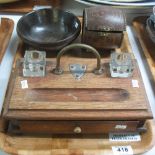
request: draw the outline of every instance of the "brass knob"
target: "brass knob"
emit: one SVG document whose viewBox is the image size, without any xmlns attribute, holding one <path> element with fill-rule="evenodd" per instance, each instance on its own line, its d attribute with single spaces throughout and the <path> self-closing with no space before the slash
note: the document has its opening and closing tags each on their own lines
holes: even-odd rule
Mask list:
<svg viewBox="0 0 155 155">
<path fill-rule="evenodd" d="M 82 129 L 79 127 L 75 127 L 74 129 L 74 133 L 78 133 L 77 134 L 82 132 Z"/>
</svg>

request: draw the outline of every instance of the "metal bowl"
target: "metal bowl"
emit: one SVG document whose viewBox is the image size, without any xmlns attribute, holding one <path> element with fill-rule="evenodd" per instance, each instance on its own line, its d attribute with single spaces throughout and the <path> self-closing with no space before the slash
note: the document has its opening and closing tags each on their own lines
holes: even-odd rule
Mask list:
<svg viewBox="0 0 155 155">
<path fill-rule="evenodd" d="M 79 20 L 74 14 L 64 11 L 57 9 L 43 9 L 35 11 L 34 11 L 25 15 L 18 21 L 17 26 L 17 32 L 20 38 L 26 43 L 38 49 L 47 50 L 58 50 L 62 48 L 70 43 L 75 39 L 77 38 L 79 34 L 81 29 L 81 25 Z"/>
</svg>

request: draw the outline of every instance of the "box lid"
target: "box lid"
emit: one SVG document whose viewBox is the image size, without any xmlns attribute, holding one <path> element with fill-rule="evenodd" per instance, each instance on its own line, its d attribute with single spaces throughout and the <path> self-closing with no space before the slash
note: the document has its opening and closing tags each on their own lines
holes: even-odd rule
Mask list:
<svg viewBox="0 0 155 155">
<path fill-rule="evenodd" d="M 122 10 L 120 9 L 115 8 L 108 6 L 98 6 L 96 7 L 86 8 L 84 11 L 84 15 L 85 25 L 88 30 L 105 31 L 125 31 L 126 29 L 126 19 L 124 14 Z"/>
</svg>

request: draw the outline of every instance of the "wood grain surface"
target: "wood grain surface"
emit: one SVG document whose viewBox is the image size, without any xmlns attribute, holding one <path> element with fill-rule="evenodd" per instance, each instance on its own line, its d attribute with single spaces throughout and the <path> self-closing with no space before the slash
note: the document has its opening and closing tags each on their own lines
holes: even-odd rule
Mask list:
<svg viewBox="0 0 155 155">
<path fill-rule="evenodd" d="M 116 109 L 121 110 L 119 109 L 128 110 L 132 109 L 147 110 L 147 101 L 146 96 L 141 78 L 139 72 L 137 68 L 137 64 L 135 63 L 134 75 L 130 78 L 111 78 L 108 72 L 110 67 L 107 68 L 105 67 L 105 74 L 99 76 L 92 73 L 91 68 L 95 68 L 96 59 L 91 60 L 91 64 L 89 57 L 87 61 L 82 59 L 70 58 L 63 59 L 62 63 L 64 67 L 64 75 L 55 75 L 51 73 L 51 67 L 55 66 L 54 62 L 49 62 L 47 68 L 46 66 L 47 72 L 45 78 L 23 78 L 23 76 L 17 75 L 14 87 L 10 101 L 9 109 L 53 109 L 57 110 L 61 109 L 65 110 L 66 109 L 78 109 L 82 110 L 87 109 L 107 109 L 112 110 Z M 75 80 L 74 78 L 68 70 L 68 62 L 75 63 L 88 64 L 89 68 L 84 76 L 81 80 Z M 26 80 L 28 81 L 28 89 L 21 89 L 21 81 Z M 139 88 L 132 88 L 132 79 L 137 79 L 139 83 Z M 107 65 L 109 60 L 102 59 Z M 19 66 L 23 66 L 20 63 Z M 22 72 L 20 70 L 16 72 Z M 117 91 L 121 89 L 123 91 Z M 104 95 L 101 94 L 104 93 Z"/>
<path fill-rule="evenodd" d="M 13 31 L 14 25 L 14 24 L 13 20 L 6 18 L 1 18 L 0 31 L 0 65 L 1 63 L 1 62 L 5 53 L 6 50 L 9 43 L 9 41 L 11 37 Z"/>
</svg>

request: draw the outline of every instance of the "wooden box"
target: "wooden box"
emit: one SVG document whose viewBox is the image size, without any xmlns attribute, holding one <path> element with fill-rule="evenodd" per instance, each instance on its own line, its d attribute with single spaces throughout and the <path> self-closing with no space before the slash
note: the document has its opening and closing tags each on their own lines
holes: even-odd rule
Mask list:
<svg viewBox="0 0 155 155">
<path fill-rule="evenodd" d="M 123 13 L 120 9 L 112 8 L 114 7 L 104 6 L 98 6 L 100 7 L 95 7 L 87 8 L 84 10 L 83 17 L 83 23 L 82 38 L 82 42 L 92 46 L 98 49 L 113 49 L 118 48 L 121 46 L 123 38 L 123 31 L 127 30 L 126 29 L 126 22 L 125 17 Z"/>
<path fill-rule="evenodd" d="M 95 60 L 76 58 L 71 58 L 65 57 L 62 61 L 64 68 L 64 75 L 55 75 L 51 73 L 51 67 L 55 67 L 55 60 L 49 61 L 47 67 L 47 75 L 43 78 L 26 78 L 22 77 L 22 62 L 19 62 L 12 76 L 11 86 L 7 98 L 5 110 L 3 114 L 3 118 L 10 120 L 10 125 L 9 132 L 11 133 L 44 134 L 94 134 L 114 132 L 125 132 L 146 131 L 143 127 L 145 120 L 153 118 L 148 103 L 143 84 L 137 65 L 135 60 L 135 68 L 133 77 L 124 79 L 118 78 L 111 78 L 109 72 L 108 65 L 109 59 L 102 59 L 102 65 L 105 66 L 105 73 L 102 75 L 94 75 L 90 70 L 95 67 Z M 88 64 L 90 68 L 81 80 L 75 80 L 72 75 L 68 71 L 67 65 L 69 61 L 71 63 L 80 62 L 84 64 Z M 28 88 L 22 90 L 21 81 L 27 80 Z M 132 85 L 132 80 L 137 79 L 139 87 L 135 88 Z"/>
<path fill-rule="evenodd" d="M 96 134 L 102 134 L 112 132 L 136 132 L 134 131 L 142 132 L 147 130 L 144 126 L 146 120 L 152 119 L 152 115 L 139 69 L 136 60 L 133 60 L 134 64 L 134 69 L 133 76 L 129 78 L 111 78 L 109 70 L 109 51 L 107 52 L 100 51 L 101 59 L 101 65 L 104 69 L 104 73 L 100 75 L 96 75 L 92 72 L 96 66 L 96 58 L 92 57 L 91 53 L 84 51 L 72 50 L 62 57 L 61 62 L 61 66 L 65 72 L 61 75 L 56 75 L 51 72 L 56 65 L 56 54 L 52 53 L 47 53 L 46 77 L 36 77 L 26 78 L 22 76 L 22 66 L 23 60 L 21 59 L 25 50 L 23 45 L 18 48 L 16 59 L 20 57 L 20 59 L 13 70 L 8 89 L 8 92 L 6 96 L 5 104 L 3 114 L 3 119 L 8 120 L 9 124 L 8 132 L 14 134 L 61 134 L 78 135 L 85 134 L 89 135 Z M 87 70 L 83 77 L 79 80 L 75 79 L 69 70 L 69 64 L 83 64 L 87 65 Z M 127 35 L 126 33 L 121 48 L 116 51 L 121 52 L 125 51 L 132 52 Z M 21 82 L 26 80 L 28 88 L 22 89 Z M 133 80 L 137 80 L 138 86 L 133 86 Z"/>
</svg>

